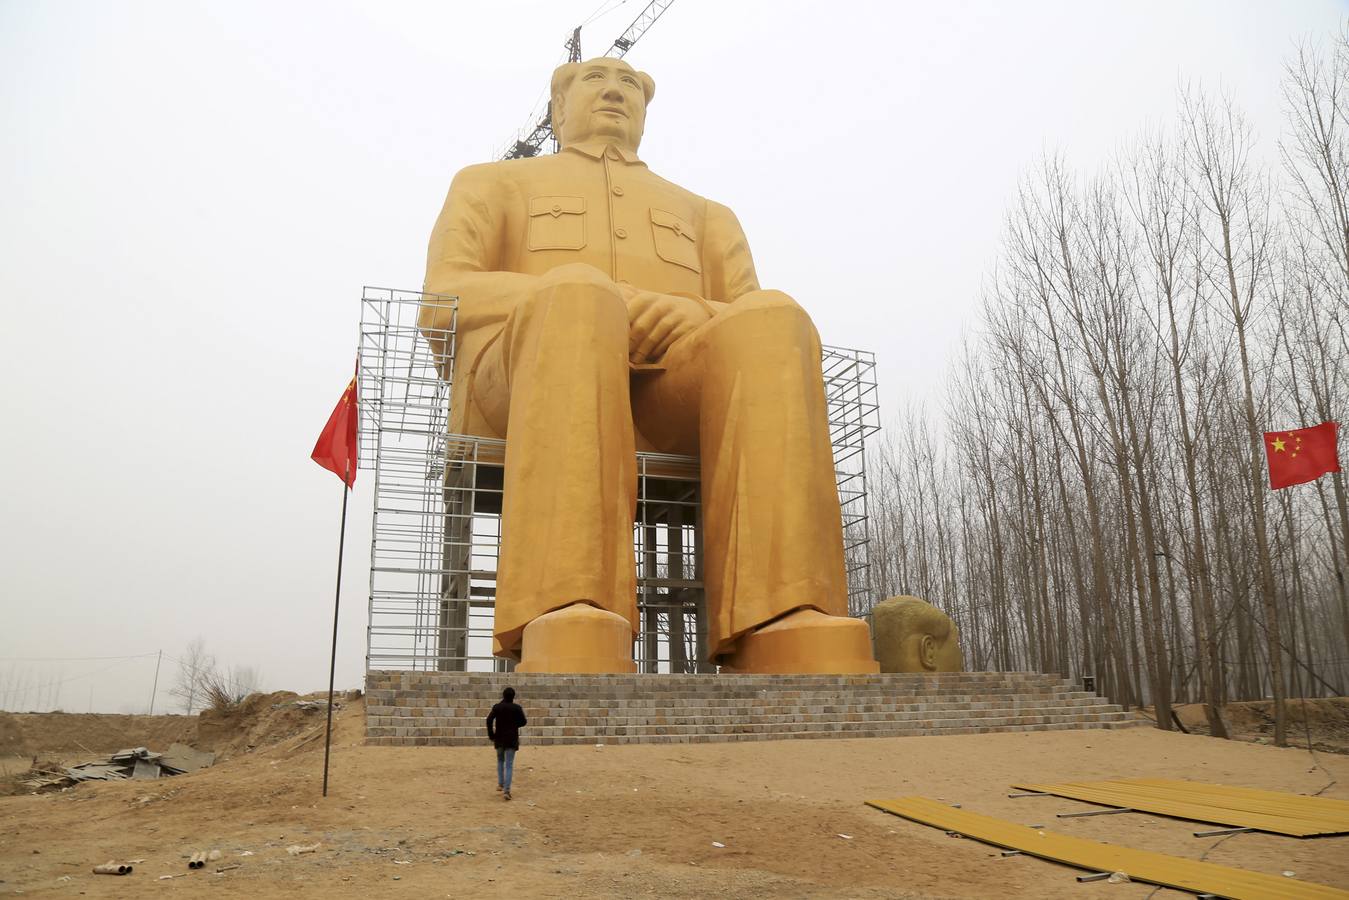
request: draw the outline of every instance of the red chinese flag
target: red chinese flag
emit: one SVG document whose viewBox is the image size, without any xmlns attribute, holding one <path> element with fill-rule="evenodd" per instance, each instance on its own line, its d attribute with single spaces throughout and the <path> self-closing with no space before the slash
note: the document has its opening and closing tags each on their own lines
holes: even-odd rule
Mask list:
<svg viewBox="0 0 1349 900">
<path fill-rule="evenodd" d="M 1337 422 L 1329 421 L 1313 427 L 1284 431 L 1263 433 L 1268 463 L 1271 489 L 1278 489 L 1311 481 L 1325 474 L 1341 471 L 1337 456 Z"/>
<path fill-rule="evenodd" d="M 322 431 L 312 453 L 312 459 L 320 465 L 338 475 L 350 488 L 355 482 L 358 458 L 358 421 L 357 378 L 353 377 L 343 394 Z"/>
</svg>

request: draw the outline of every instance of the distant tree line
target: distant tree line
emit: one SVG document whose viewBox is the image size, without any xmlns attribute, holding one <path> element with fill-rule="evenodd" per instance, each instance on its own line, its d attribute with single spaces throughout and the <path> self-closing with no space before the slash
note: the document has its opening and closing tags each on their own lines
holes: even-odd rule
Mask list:
<svg viewBox="0 0 1349 900">
<path fill-rule="evenodd" d="M 1170 728 L 1173 702 L 1203 702 L 1212 733 L 1226 736 L 1220 708 L 1227 701 L 1274 697 L 1276 743 L 1286 742 L 1286 697 L 1343 694 L 1349 681 L 1349 507 L 1341 474 L 1275 492 L 1269 486 L 1261 433 L 1345 418 L 1349 389 L 1349 42 L 1343 34 L 1325 51 L 1305 45 L 1285 67 L 1286 129 L 1278 144 L 1282 164 L 1270 171 L 1254 158 L 1255 136 L 1233 100 L 1190 87 L 1180 90 L 1178 115 L 1171 127 L 1146 133 L 1101 172 L 1077 173 L 1059 156 L 1046 157 L 1025 178 L 1006 222 L 1004 247 L 986 286 L 979 327 L 967 340 L 952 373 L 943 417 L 912 408 L 899 417 L 869 463 L 872 586 L 876 597 L 911 592 L 951 613 L 961 631 L 968 668 L 1092 674 L 1109 697 L 1126 705 L 1153 705 L 1161 728 Z"/>
</svg>

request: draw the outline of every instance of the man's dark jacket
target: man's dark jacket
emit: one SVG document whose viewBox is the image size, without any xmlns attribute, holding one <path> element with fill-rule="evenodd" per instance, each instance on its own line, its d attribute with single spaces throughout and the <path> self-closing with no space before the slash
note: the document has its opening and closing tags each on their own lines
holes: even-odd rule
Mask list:
<svg viewBox="0 0 1349 900">
<path fill-rule="evenodd" d="M 517 703 L 503 700 L 493 707 L 486 720 L 488 736 L 496 748 L 519 750 L 519 729 L 528 723 L 522 707 Z"/>
</svg>

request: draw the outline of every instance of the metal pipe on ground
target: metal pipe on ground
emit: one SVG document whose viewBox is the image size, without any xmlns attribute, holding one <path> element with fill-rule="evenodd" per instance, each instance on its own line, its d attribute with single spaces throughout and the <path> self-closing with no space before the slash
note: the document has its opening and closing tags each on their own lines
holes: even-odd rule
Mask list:
<svg viewBox="0 0 1349 900">
<path fill-rule="evenodd" d="M 93 867 L 93 874 L 116 875 L 124 875 L 131 874 L 133 870 L 133 866 L 129 864 L 120 864 L 110 860 L 109 862 Z"/>
</svg>

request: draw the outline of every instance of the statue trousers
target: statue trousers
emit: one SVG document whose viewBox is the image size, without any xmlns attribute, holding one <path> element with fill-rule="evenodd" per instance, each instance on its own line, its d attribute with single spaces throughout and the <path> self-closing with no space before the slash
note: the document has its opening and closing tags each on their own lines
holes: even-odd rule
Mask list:
<svg viewBox="0 0 1349 900">
<path fill-rule="evenodd" d="M 667 349 L 657 373 L 630 374 L 628 311 L 618 288 L 596 269 L 574 265 L 552 270 L 520 301 L 472 371 L 470 395 L 490 424 L 506 437 L 502 535 L 495 606 L 494 650 L 518 658 L 522 630 L 531 620 L 553 609 L 582 601 L 621 615 L 637 628 L 634 522 L 637 484 L 635 428 L 660 452 L 695 455 L 700 459 L 703 526 L 703 572 L 711 654 L 730 653 L 738 636 L 797 608 L 810 607 L 832 615 L 847 615 L 847 594 L 840 514 L 821 369 L 819 337 L 805 312 L 782 292 L 758 291 L 743 296 Z"/>
</svg>

